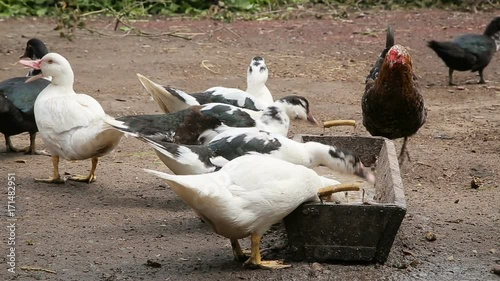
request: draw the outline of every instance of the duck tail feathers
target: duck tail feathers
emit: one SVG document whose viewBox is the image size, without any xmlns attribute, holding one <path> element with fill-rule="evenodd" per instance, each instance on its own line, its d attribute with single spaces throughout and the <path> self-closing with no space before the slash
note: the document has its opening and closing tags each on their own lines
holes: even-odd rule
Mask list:
<svg viewBox="0 0 500 281">
<path fill-rule="evenodd" d="M 117 130 L 126 134 L 134 137 L 138 137 L 138 133 L 130 131 L 130 129 L 124 122 L 117 120 L 114 118 L 106 114 L 105 114 L 103 118 L 103 121 L 110 126 Z"/>
<path fill-rule="evenodd" d="M 152 81 L 146 77 L 138 73 L 137 74 L 138 78 L 145 89 L 152 97 L 157 104 L 163 112 L 167 113 L 171 113 L 182 110 L 188 108 L 193 105 L 199 105 L 199 102 L 195 98 L 184 92 L 180 90 L 158 84 Z"/>
</svg>

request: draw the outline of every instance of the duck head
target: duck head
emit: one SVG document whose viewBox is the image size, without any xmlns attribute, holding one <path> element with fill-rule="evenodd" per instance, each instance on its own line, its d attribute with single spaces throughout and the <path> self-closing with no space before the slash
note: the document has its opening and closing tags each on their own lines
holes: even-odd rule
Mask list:
<svg viewBox="0 0 500 281">
<path fill-rule="evenodd" d="M 49 52 L 48 51 L 44 43 L 40 40 L 36 38 L 31 38 L 27 43 L 24 53 L 18 58 L 21 59 L 31 59 L 33 60 L 40 59 L 45 55 Z M 42 72 L 39 70 L 31 69 L 28 74 L 27 76 L 34 76 L 39 74 Z"/>
<path fill-rule="evenodd" d="M 266 83 L 268 79 L 268 69 L 264 59 L 262 57 L 258 56 L 252 59 L 248 69 L 247 76 L 247 85 L 249 88 L 254 85 L 262 85 Z"/>
<path fill-rule="evenodd" d="M 365 167 L 358 156 L 348 150 L 342 149 L 332 146 L 316 142 L 308 142 L 303 144 L 310 155 L 310 163 L 312 167 L 321 166 L 325 166 L 335 171 L 340 171 L 349 174 L 353 174 L 358 176 L 373 184 L 375 183 L 375 177 L 369 168 Z"/>
<path fill-rule="evenodd" d="M 19 61 L 21 64 L 34 69 L 43 71 L 39 74 L 30 78 L 25 82 L 30 82 L 43 77 L 52 77 L 52 85 L 61 86 L 72 87 L 74 80 L 74 75 L 71 66 L 67 60 L 62 56 L 56 53 L 47 53 L 42 59 L 36 60 L 21 60 Z"/>
<path fill-rule="evenodd" d="M 31 38 L 27 43 L 25 51 L 23 55 L 18 58 L 20 59 L 24 59 L 28 58 L 33 60 L 40 59 L 48 53 L 48 50 L 44 43 L 40 40 L 36 38 Z"/>
<path fill-rule="evenodd" d="M 492 38 L 495 42 L 497 51 L 500 50 L 500 17 L 496 17 L 489 23 L 484 32 L 484 35 Z"/>
<path fill-rule="evenodd" d="M 290 118 L 291 119 L 307 120 L 310 123 L 319 126 L 321 126 L 320 122 L 313 116 L 310 110 L 308 101 L 305 97 L 299 96 L 286 96 L 286 97 L 279 99 L 275 101 L 274 105 L 283 109 Z"/>
</svg>

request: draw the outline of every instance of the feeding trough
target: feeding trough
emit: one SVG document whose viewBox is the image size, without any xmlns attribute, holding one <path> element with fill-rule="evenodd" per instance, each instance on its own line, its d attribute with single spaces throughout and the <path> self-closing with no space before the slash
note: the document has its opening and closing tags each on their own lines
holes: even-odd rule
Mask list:
<svg viewBox="0 0 500 281">
<path fill-rule="evenodd" d="M 369 262 L 385 262 L 387 258 L 398 230 L 406 213 L 406 205 L 396 152 L 392 141 L 379 137 L 332 136 L 298 135 L 295 140 L 306 142 L 314 141 L 353 151 L 357 154 L 366 166 L 375 166 L 376 181 L 374 187 L 374 197 L 370 204 L 356 203 L 306 203 L 300 206 L 284 219 L 290 253 L 293 260 L 303 260 L 323 262 L 330 261 Z"/>
</svg>

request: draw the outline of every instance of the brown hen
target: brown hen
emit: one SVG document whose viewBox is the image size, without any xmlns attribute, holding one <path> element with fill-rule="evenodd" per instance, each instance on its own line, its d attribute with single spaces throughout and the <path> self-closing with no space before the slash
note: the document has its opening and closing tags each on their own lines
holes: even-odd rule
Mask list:
<svg viewBox="0 0 500 281">
<path fill-rule="evenodd" d="M 408 138 L 417 132 L 421 126 L 425 123 L 427 114 L 424 106 L 424 102 L 417 82 L 417 78 L 413 72 L 412 60 L 407 50 L 402 45 L 394 45 L 394 38 L 392 29 L 389 25 L 387 32 L 386 47 L 377 61 L 367 78 L 365 90 L 362 100 L 362 106 L 363 124 L 371 135 L 384 137 L 391 139 L 404 138 L 403 144 L 399 158 L 400 163 L 403 162 Z"/>
</svg>

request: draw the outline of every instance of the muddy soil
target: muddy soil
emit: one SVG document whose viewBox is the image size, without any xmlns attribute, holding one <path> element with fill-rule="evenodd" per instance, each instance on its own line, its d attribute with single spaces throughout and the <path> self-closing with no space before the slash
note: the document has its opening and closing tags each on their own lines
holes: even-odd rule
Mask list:
<svg viewBox="0 0 500 281">
<path fill-rule="evenodd" d="M 0 280 L 429 280 L 500 280 L 490 269 L 500 263 L 500 141 L 500 55 L 496 56 L 485 71 L 486 85 L 477 85 L 478 75 L 468 72 L 455 72 L 456 87 L 447 86 L 448 69 L 425 44 L 430 39 L 446 40 L 463 33 L 482 33 L 487 23 L 496 15 L 492 13 L 473 14 L 431 10 L 354 13 L 348 20 L 307 18 L 287 21 L 241 21 L 229 24 L 204 20 L 153 20 L 137 22 L 138 27 L 151 33 L 177 31 L 196 35 L 190 40 L 167 36 L 149 38 L 142 36 L 124 36 L 122 31 L 112 32 L 113 22 L 102 19 L 88 22 L 88 26 L 111 36 L 102 36 L 78 30 L 74 42 L 59 37 L 53 21 L 37 19 L 0 20 L 1 33 L 0 50 L 0 80 L 24 75 L 26 70 L 15 64 L 29 37 L 37 37 L 46 42 L 50 50 L 64 55 L 71 63 L 76 77 L 75 90 L 94 96 L 109 114 L 115 116 L 161 112 L 143 89 L 135 74 L 140 73 L 156 81 L 188 91 L 197 91 L 218 85 L 245 88 L 246 68 L 253 56 L 262 55 L 271 69 L 268 84 L 275 98 L 293 94 L 305 95 L 318 119 L 351 118 L 361 123 L 360 99 L 364 88 L 364 78 L 384 45 L 386 25 L 391 23 L 396 29 L 396 42 L 409 47 L 428 110 L 428 121 L 410 141 L 411 162 L 407 162 L 400 168 L 409 207 L 386 264 L 313 264 L 305 262 L 292 262 L 293 268 L 277 271 L 247 270 L 233 260 L 229 240 L 215 234 L 182 203 L 162 180 L 144 173 L 143 168 L 168 171 L 148 146 L 133 138 L 124 138 L 116 151 L 100 159 L 97 182 L 90 184 L 68 182 L 64 185 L 34 184 L 34 177 L 48 177 L 52 171 L 50 157 L 0 153 L 0 172 L 5 191 L 8 173 L 16 174 L 16 273 L 7 272 L 7 194 L 2 191 L 1 264 Z M 69 174 L 87 174 L 91 161 L 61 161 L 60 171 Z M 321 134 L 324 130 L 295 121 L 289 136 L 301 133 Z M 327 130 L 327 134 L 369 135 L 361 124 L 355 129 L 338 128 Z M 14 145 L 21 147 L 28 144 L 28 136 L 23 134 L 13 138 Z M 264 236 L 264 245 L 271 246 L 282 241 Z M 481 180 L 480 188 L 471 189 L 472 176 Z M 430 231 L 436 235 L 436 241 L 428 242 L 425 236 Z M 148 260 L 161 264 L 160 268 L 145 266 Z M 22 267 L 36 267 L 53 271 L 27 270 Z M 38 137 L 39 148 L 43 148 L 43 141 Z"/>
</svg>

